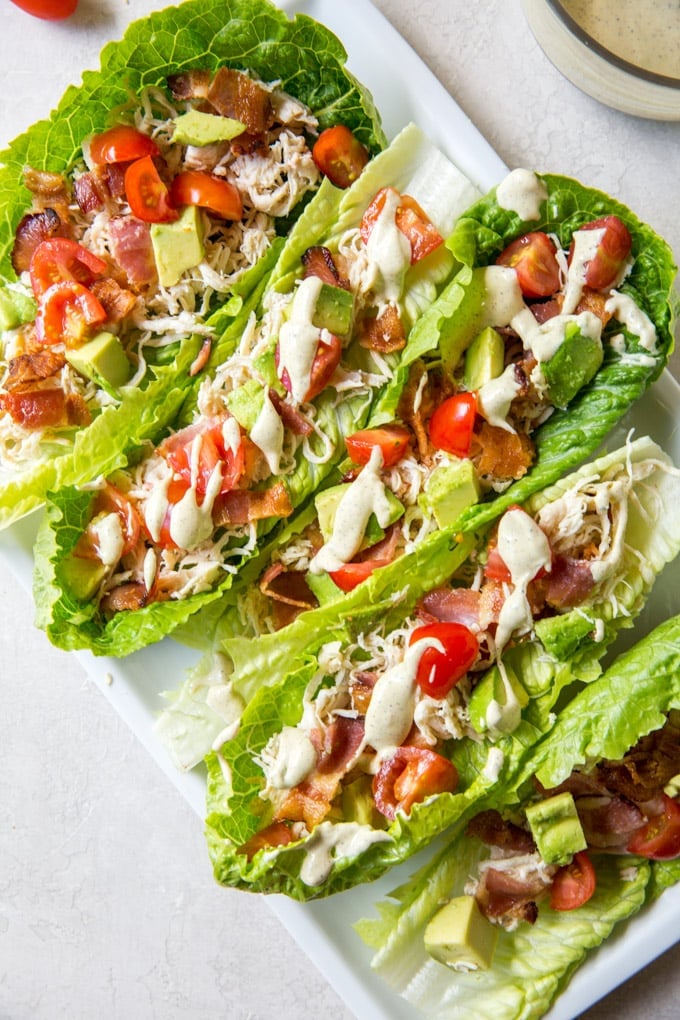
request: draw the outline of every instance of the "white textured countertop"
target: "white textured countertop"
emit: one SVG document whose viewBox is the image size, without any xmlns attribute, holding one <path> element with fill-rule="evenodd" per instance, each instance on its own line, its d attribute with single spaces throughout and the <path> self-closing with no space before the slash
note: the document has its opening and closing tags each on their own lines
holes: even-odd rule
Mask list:
<svg viewBox="0 0 680 1020">
<path fill-rule="evenodd" d="M 350 1020 L 350 1012 L 300 950 L 261 897 L 219 889 L 213 882 L 199 819 L 70 655 L 54 650 L 32 625 L 32 602 L 4 567 L 0 569 L 0 667 L 2 707 L 0 714 L 0 1020 L 199 1020 L 209 1017 L 233 1020 L 316 1020 L 321 1017 Z M 567 173 L 618 196 L 668 239 L 680 259 L 680 197 L 677 177 L 680 125 L 638 120 L 599 105 L 561 77 L 536 45 L 517 0 L 375 0 L 377 6 L 412 45 L 508 165 Z M 78 15 L 65 24 L 50 24 L 33 20 L 5 0 L 0 11 L 0 62 L 3 84 L 0 131 L 2 145 L 50 110 L 66 85 L 97 64 L 101 43 L 120 36 L 129 21 L 164 5 L 160 0 L 81 0 Z M 677 1017 L 680 992 L 680 948 L 675 948 L 585 1014 L 591 1020 Z"/>
</svg>

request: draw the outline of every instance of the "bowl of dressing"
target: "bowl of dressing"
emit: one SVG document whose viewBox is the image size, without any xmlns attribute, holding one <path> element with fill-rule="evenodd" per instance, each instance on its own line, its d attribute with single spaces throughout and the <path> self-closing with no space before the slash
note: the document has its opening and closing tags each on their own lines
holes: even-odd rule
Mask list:
<svg viewBox="0 0 680 1020">
<path fill-rule="evenodd" d="M 536 40 L 554 65 L 577 87 L 604 104 L 632 115 L 661 120 L 680 120 L 680 0 L 523 0 L 525 15 Z"/>
</svg>

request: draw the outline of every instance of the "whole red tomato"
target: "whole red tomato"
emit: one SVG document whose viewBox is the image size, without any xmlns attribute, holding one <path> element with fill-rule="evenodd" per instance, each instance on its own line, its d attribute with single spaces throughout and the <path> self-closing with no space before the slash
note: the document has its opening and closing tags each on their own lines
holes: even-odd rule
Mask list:
<svg viewBox="0 0 680 1020">
<path fill-rule="evenodd" d="M 76 9 L 79 0 L 11 0 L 14 4 L 26 12 L 32 15 L 45 20 L 62 20 L 72 15 Z"/>
</svg>

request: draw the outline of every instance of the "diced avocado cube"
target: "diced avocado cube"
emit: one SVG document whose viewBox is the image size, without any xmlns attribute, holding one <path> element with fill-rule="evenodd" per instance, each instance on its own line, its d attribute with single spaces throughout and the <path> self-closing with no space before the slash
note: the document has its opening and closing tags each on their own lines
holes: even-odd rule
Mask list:
<svg viewBox="0 0 680 1020">
<path fill-rule="evenodd" d="M 494 702 L 502 707 L 507 705 L 507 696 L 503 677 L 498 666 L 493 666 L 481 679 L 474 688 L 468 704 L 468 708 L 471 725 L 478 733 L 483 734 L 496 728 L 503 730 L 502 722 L 498 727 L 489 721 L 489 710 Z M 506 663 L 503 668 L 517 706 L 520 710 L 527 705 L 529 700 L 528 695 L 511 667 Z"/>
<path fill-rule="evenodd" d="M 428 511 L 434 516 L 440 529 L 452 525 L 464 510 L 479 500 L 481 490 L 473 464 L 468 460 L 462 460 L 456 463 L 439 465 L 431 474 L 419 499 L 419 503 L 424 510 Z"/>
<path fill-rule="evenodd" d="M 344 787 L 341 798 L 343 820 L 363 825 L 369 825 L 374 828 L 383 828 L 385 820 L 376 809 L 374 797 L 372 791 L 372 780 L 370 776 L 364 775 Z"/>
<path fill-rule="evenodd" d="M 476 970 L 487 970 L 491 965 L 496 947 L 499 931 L 481 912 L 473 896 L 464 895 L 451 900 L 437 912 L 427 925 L 424 935 L 425 950 L 437 961 L 455 970 L 465 971 Z"/>
<path fill-rule="evenodd" d="M 65 557 L 61 565 L 63 580 L 76 599 L 83 602 L 87 602 L 94 596 L 105 576 L 106 569 L 99 559 L 88 559 L 70 555 Z"/>
<path fill-rule="evenodd" d="M 333 529 L 336 513 L 341 500 L 351 487 L 351 483 L 343 483 L 324 490 L 317 494 L 315 498 L 319 527 L 325 542 L 329 541 L 333 533 Z M 368 548 L 381 540 L 384 536 L 384 532 L 373 513 L 369 518 L 361 548 Z M 389 489 L 385 489 L 385 494 L 391 509 L 388 525 L 395 523 L 404 513 L 404 506 Z"/>
<path fill-rule="evenodd" d="M 599 369 L 603 360 L 603 350 L 600 340 L 583 334 L 576 323 L 568 323 L 565 332 L 565 338 L 550 359 L 541 365 L 551 402 L 558 408 L 566 408 L 575 396 L 593 377 Z"/>
<path fill-rule="evenodd" d="M 567 791 L 529 805 L 526 809 L 526 816 L 539 853 L 547 864 L 563 865 L 569 862 L 575 853 L 585 849 L 587 844 L 572 794 Z"/>
<path fill-rule="evenodd" d="M 85 343 L 81 347 L 67 350 L 65 357 L 75 370 L 85 377 L 99 383 L 115 388 L 125 385 L 129 380 L 132 370 L 131 364 L 118 337 L 107 331 L 102 331 L 91 340 Z"/>
<path fill-rule="evenodd" d="M 475 391 L 491 380 L 498 377 L 503 373 L 505 357 L 505 347 L 502 336 L 491 326 L 484 329 L 477 335 L 468 348 L 465 354 L 464 381 L 465 388 L 469 391 Z"/>
<path fill-rule="evenodd" d="M 250 379 L 241 386 L 231 391 L 228 395 L 226 401 L 228 409 L 244 430 L 250 434 L 261 412 L 265 397 L 265 392 L 259 381 L 255 379 Z"/>
<path fill-rule="evenodd" d="M 325 329 L 334 335 L 342 337 L 348 334 L 352 325 L 354 299 L 352 293 L 342 288 L 323 283 L 320 289 L 312 319 L 313 325 L 320 329 Z"/>
<path fill-rule="evenodd" d="M 196 110 L 192 110 L 175 118 L 172 140 L 177 143 L 200 147 L 205 146 L 221 141 L 228 141 L 246 131 L 246 125 L 239 121 L 234 119 Z"/>
<path fill-rule="evenodd" d="M 37 310 L 37 306 L 35 302 L 30 296 L 5 286 L 0 291 L 0 330 L 4 331 L 15 328 L 23 323 L 32 321 L 35 317 Z"/>
<path fill-rule="evenodd" d="M 152 224 L 150 230 L 153 251 L 160 284 L 165 287 L 172 286 L 178 282 L 185 271 L 194 267 L 204 259 L 203 232 L 198 208 L 193 205 L 187 205 L 176 221 Z"/>
</svg>

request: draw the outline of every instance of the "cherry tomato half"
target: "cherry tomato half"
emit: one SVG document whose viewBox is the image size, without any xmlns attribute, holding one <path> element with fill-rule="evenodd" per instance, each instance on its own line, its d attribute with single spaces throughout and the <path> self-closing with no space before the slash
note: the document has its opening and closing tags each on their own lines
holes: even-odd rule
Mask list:
<svg viewBox="0 0 680 1020">
<path fill-rule="evenodd" d="M 550 297 L 560 288 L 560 276 L 555 244 L 545 233 L 539 231 L 527 233 L 509 244 L 495 261 L 499 265 L 515 268 L 519 285 L 523 295 L 530 298 Z"/>
<path fill-rule="evenodd" d="M 664 808 L 663 813 L 650 819 L 641 829 L 636 832 L 628 843 L 627 850 L 632 853 L 654 860 L 672 860 L 680 856 L 680 804 L 665 794 L 663 796 Z"/>
<path fill-rule="evenodd" d="M 375 558 L 345 564 L 336 571 L 332 571 L 329 575 L 335 584 L 344 592 L 352 591 L 361 583 L 371 576 L 374 571 L 388 564 L 392 560 Z"/>
<path fill-rule="evenodd" d="M 408 195 L 401 195 L 395 217 L 396 226 L 404 234 L 411 246 L 411 264 L 416 263 L 432 252 L 443 243 L 443 237 L 416 201 Z M 367 243 L 374 226 L 384 209 L 388 193 L 395 189 L 383 188 L 378 192 L 365 211 L 360 226 L 360 233 L 364 243 Z"/>
<path fill-rule="evenodd" d="M 172 222 L 178 218 L 178 212 L 170 203 L 168 188 L 161 178 L 151 156 L 147 155 L 131 163 L 125 173 L 125 193 L 132 212 L 140 220 L 150 223 Z"/>
<path fill-rule="evenodd" d="M 384 466 L 389 467 L 397 463 L 404 456 L 410 442 L 410 432 L 406 427 L 394 424 L 359 431 L 346 438 L 346 447 L 349 455 L 354 463 L 364 465 L 369 461 L 373 449 L 377 446 L 381 449 Z"/>
<path fill-rule="evenodd" d="M 120 124 L 92 137 L 89 144 L 90 161 L 96 165 L 119 163 L 128 163 L 146 156 L 156 156 L 160 153 L 158 146 L 151 137 L 139 131 L 131 125 Z"/>
<path fill-rule="evenodd" d="M 29 273 L 34 294 L 38 299 L 54 283 L 66 281 L 76 281 L 86 286 L 92 283 L 94 279 L 107 271 L 106 262 L 73 240 L 59 237 L 45 240 L 37 246 L 31 258 Z"/>
<path fill-rule="evenodd" d="M 195 490 L 200 501 L 205 496 L 210 479 L 217 465 L 221 463 L 222 471 L 221 493 L 232 491 L 244 472 L 244 447 L 241 442 L 236 450 L 226 446 L 223 432 L 224 418 L 216 419 L 203 419 L 182 429 L 163 441 L 158 449 L 159 454 L 165 458 L 175 473 L 175 489 L 171 496 L 171 502 L 177 502 L 192 484 L 192 465 L 194 457 L 194 442 L 201 441 L 195 464 L 196 470 Z"/>
<path fill-rule="evenodd" d="M 594 256 L 587 264 L 585 270 L 585 282 L 587 286 L 597 290 L 606 289 L 613 285 L 630 253 L 632 246 L 632 238 L 625 224 L 616 215 L 610 215 L 586 224 L 579 230 L 603 230 L 604 232 Z"/>
<path fill-rule="evenodd" d="M 73 554 L 82 558 L 99 558 L 99 541 L 96 528 L 93 523 L 96 518 L 113 512 L 119 517 L 123 539 L 122 556 L 130 553 L 137 545 L 140 538 L 142 527 L 141 519 L 135 507 L 128 497 L 112 484 L 106 483 L 103 489 L 97 493 L 93 502 L 91 522 L 76 544 Z"/>
<path fill-rule="evenodd" d="M 101 324 L 107 317 L 106 311 L 97 298 L 83 285 L 75 281 L 61 281 L 50 286 L 42 296 L 35 322 L 37 339 L 42 343 L 52 344 L 63 343 L 68 347 L 76 347 L 83 343 L 90 326 Z"/>
<path fill-rule="evenodd" d="M 71 16 L 75 11 L 79 0 L 12 0 L 13 3 L 27 13 L 45 20 L 61 20 Z"/>
<path fill-rule="evenodd" d="M 227 220 L 240 220 L 243 214 L 242 200 L 238 189 L 228 181 L 208 173 L 196 170 L 189 170 L 177 174 L 170 185 L 170 203 L 174 206 L 194 205 L 205 208 Z"/>
<path fill-rule="evenodd" d="M 443 652 L 434 647 L 427 647 L 420 658 L 416 678 L 418 685 L 424 693 L 434 698 L 444 698 L 455 685 L 467 672 L 476 660 L 479 650 L 478 640 L 474 633 L 461 623 L 455 622 L 439 622 L 418 627 L 412 633 L 409 639 L 409 647 L 419 641 L 436 640 L 443 648 Z"/>
<path fill-rule="evenodd" d="M 332 334 L 326 334 L 330 342 L 319 341 L 310 374 L 310 384 L 302 402 L 311 401 L 323 391 L 330 381 L 341 359 L 342 353 L 342 342 L 338 337 Z M 286 389 L 291 393 L 291 384 L 288 371 L 284 368 L 280 376 L 281 381 Z M 278 347 L 277 345 L 276 358 L 278 368 Z"/>
<path fill-rule="evenodd" d="M 415 803 L 421 802 L 433 794 L 455 791 L 458 784 L 458 772 L 454 765 L 447 759 L 431 750 L 409 746 L 403 746 L 398 748 L 392 757 L 383 762 L 373 780 L 372 789 L 377 810 L 390 820 L 395 819 L 398 809 L 408 815 Z"/>
<path fill-rule="evenodd" d="M 551 887 L 550 903 L 552 910 L 567 911 L 579 908 L 591 898 L 596 889 L 596 877 L 595 870 L 586 850 L 575 853 L 573 860 L 568 864 L 560 868 L 556 874 Z"/>
<path fill-rule="evenodd" d="M 368 151 L 346 125 L 336 125 L 321 132 L 312 150 L 312 157 L 317 167 L 336 187 L 344 189 L 350 186 L 360 175 L 369 158 Z"/>
<path fill-rule="evenodd" d="M 430 420 L 428 428 L 431 441 L 435 447 L 462 458 L 469 456 L 474 427 L 477 413 L 477 398 L 474 392 L 462 392 L 446 399 L 435 411 Z"/>
</svg>

